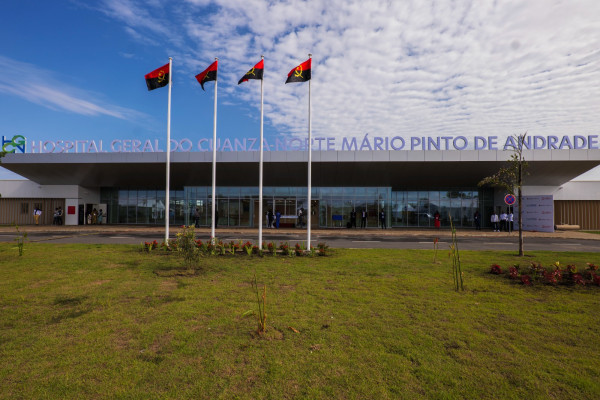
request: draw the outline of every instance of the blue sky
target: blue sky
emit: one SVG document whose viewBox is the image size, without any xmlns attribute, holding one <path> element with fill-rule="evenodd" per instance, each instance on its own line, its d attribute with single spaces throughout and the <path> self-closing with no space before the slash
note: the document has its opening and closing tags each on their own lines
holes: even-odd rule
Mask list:
<svg viewBox="0 0 600 400">
<path fill-rule="evenodd" d="M 600 135 L 600 2 L 533 0 L 524 1 L 324 0 L 320 1 L 208 0 L 166 1 L 162 0 L 34 1 L 4 1 L 3 22 L 0 26 L 0 106 L 3 112 L 0 134 L 9 138 L 18 133 L 32 140 L 158 139 L 165 143 L 167 88 L 147 92 L 143 75 L 173 59 L 172 138 L 197 140 L 212 137 L 213 109 L 213 83 L 208 83 L 204 93 L 193 77 L 219 56 L 218 134 L 222 139 L 259 136 L 259 82 L 251 81 L 238 86 L 237 80 L 265 54 L 265 135 L 272 142 L 276 136 L 303 137 L 307 128 L 307 84 L 284 84 L 287 72 L 313 54 L 312 94 L 314 135 L 327 137 L 358 136 L 441 136 L 510 135 L 527 131 L 532 135 Z M 0 169 L 0 178 L 12 176 Z"/>
</svg>

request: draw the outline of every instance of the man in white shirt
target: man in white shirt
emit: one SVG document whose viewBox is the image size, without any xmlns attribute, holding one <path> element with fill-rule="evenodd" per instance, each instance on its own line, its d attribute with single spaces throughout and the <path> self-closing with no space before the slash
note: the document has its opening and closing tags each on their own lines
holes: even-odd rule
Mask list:
<svg viewBox="0 0 600 400">
<path fill-rule="evenodd" d="M 499 218 L 495 211 L 494 211 L 492 215 L 491 216 L 490 221 L 492 225 L 492 228 L 494 232 L 498 232 L 499 231 L 498 224 Z"/>
<path fill-rule="evenodd" d="M 502 231 L 506 231 L 508 230 L 507 225 L 508 216 L 505 211 L 500 214 L 500 230 Z"/>
</svg>

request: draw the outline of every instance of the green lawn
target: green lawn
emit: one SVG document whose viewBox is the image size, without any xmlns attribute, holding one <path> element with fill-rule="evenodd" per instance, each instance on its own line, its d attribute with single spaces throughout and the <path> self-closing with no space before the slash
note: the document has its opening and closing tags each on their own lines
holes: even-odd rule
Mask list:
<svg viewBox="0 0 600 400">
<path fill-rule="evenodd" d="M 600 287 L 527 287 L 488 273 L 490 263 L 506 266 L 535 260 L 548 265 L 556 261 L 584 266 L 586 262 L 600 263 L 599 254 L 534 252 L 521 260 L 506 252 L 461 252 L 466 291 L 458 293 L 453 290 L 450 260 L 445 249 L 438 253 L 439 264 L 432 264 L 432 251 L 376 250 L 337 250 L 331 257 L 227 257 L 201 258 L 199 269 L 187 270 L 176 257 L 162 252 L 140 253 L 135 246 L 26 244 L 24 257 L 18 257 L 14 244 L 0 244 L 0 399 L 109 399 L 220 398 L 395 399 L 399 398 L 580 399 L 600 398 Z M 243 316 L 247 310 L 256 309 L 256 295 L 250 284 L 255 270 L 259 283 L 267 286 L 267 333 L 262 337 L 255 334 L 256 316 Z"/>
</svg>

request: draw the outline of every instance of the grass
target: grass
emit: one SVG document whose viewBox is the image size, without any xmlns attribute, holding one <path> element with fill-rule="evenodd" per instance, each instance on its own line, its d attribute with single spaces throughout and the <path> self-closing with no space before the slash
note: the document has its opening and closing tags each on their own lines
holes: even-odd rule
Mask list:
<svg viewBox="0 0 600 400">
<path fill-rule="evenodd" d="M 599 254 L 532 252 L 522 260 L 507 252 L 460 252 L 466 291 L 454 292 L 450 260 L 440 251 L 439 264 L 432 264 L 433 251 L 377 250 L 336 250 L 331 257 L 298 258 L 218 257 L 201 259 L 201 269 L 183 268 L 181 260 L 161 252 L 139 253 L 136 246 L 108 245 L 59 245 L 27 243 L 24 256 L 19 258 L 13 244 L 0 244 L 0 399 L 24 398 L 223 399 L 240 398 L 273 399 L 289 398 L 390 399 L 404 398 L 575 399 L 600 398 L 600 342 L 598 310 L 600 287 L 526 287 L 488 273 L 490 263 L 498 263 L 504 267 L 536 260 L 545 264 L 599 262 Z M 256 308 L 256 295 L 251 284 L 255 270 L 259 286 L 267 285 L 267 333 L 256 335 L 256 315 L 246 315 Z"/>
</svg>

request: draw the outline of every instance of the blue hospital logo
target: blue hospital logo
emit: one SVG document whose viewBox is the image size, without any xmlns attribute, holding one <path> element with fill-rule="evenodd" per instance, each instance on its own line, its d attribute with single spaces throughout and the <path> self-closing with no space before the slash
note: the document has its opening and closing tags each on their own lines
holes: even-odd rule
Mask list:
<svg viewBox="0 0 600 400">
<path fill-rule="evenodd" d="M 25 137 L 21 135 L 16 135 L 11 139 L 6 139 L 6 137 L 2 136 L 2 144 L 1 151 L 8 153 L 14 153 L 18 151 L 21 153 L 25 153 L 25 149 L 26 141 Z"/>
</svg>

